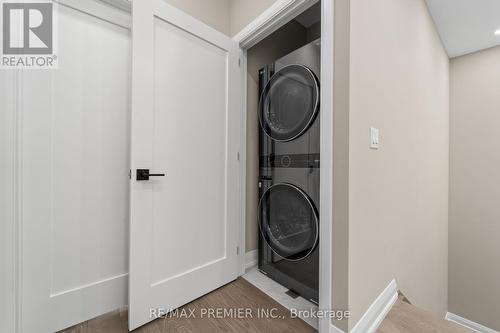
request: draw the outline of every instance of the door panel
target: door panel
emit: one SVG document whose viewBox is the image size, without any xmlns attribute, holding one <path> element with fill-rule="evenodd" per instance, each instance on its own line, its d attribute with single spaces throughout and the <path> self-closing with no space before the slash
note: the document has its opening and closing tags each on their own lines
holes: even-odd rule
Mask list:
<svg viewBox="0 0 500 333">
<path fill-rule="evenodd" d="M 20 114 L 22 121 L 22 278 L 22 312 L 24 333 L 43 333 L 54 332 L 126 305 L 128 262 L 129 185 L 128 180 L 130 122 L 131 44 L 130 31 L 126 28 L 73 8 L 60 4 L 58 8 L 59 34 L 59 68 L 54 70 L 27 70 L 22 72 L 22 107 Z"/>
<path fill-rule="evenodd" d="M 206 263 L 222 259 L 226 255 L 225 180 L 226 169 L 227 81 L 227 53 L 218 47 L 162 20 L 155 18 L 155 75 L 154 82 L 155 96 L 154 115 L 153 170 L 167 170 L 167 177 L 153 185 L 153 263 L 152 284 L 197 267 Z M 183 253 L 183 260 L 173 261 L 165 265 L 165 254 L 172 251 L 171 245 L 176 243 L 176 239 L 182 239 L 182 243 L 178 243 L 176 251 Z M 176 221 L 176 223 L 165 223 L 165 221 Z M 171 209 L 176 206 L 182 209 Z M 200 223 L 205 220 L 211 223 Z M 204 242 L 208 238 L 212 242 Z"/>
<path fill-rule="evenodd" d="M 129 328 L 134 329 L 152 320 L 151 309 L 171 310 L 187 303 L 237 278 L 238 169 L 237 150 L 239 143 L 239 94 L 238 45 L 231 39 L 160 0 L 134 1 L 133 14 L 133 90 L 132 121 L 132 168 L 134 177 L 137 169 L 150 169 L 152 173 L 164 173 L 165 177 L 153 177 L 148 181 L 139 181 L 131 177 L 130 295 Z"/>
</svg>

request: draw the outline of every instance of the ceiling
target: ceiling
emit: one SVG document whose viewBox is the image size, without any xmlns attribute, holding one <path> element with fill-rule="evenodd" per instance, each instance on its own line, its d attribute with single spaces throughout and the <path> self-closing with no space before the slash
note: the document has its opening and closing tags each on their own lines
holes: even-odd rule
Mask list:
<svg viewBox="0 0 500 333">
<path fill-rule="evenodd" d="M 426 0 L 444 45 L 448 53 L 451 58 L 488 48 L 500 45 L 500 36 L 495 36 L 495 31 L 500 29 L 500 0 Z"/>
</svg>

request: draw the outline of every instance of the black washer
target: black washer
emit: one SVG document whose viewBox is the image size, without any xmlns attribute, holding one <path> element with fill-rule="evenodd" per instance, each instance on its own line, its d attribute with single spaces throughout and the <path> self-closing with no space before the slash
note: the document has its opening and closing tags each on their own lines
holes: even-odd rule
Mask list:
<svg viewBox="0 0 500 333">
<path fill-rule="evenodd" d="M 294 261 L 299 261 L 309 256 L 315 248 L 317 244 L 319 235 L 318 215 L 313 203 L 306 193 L 294 185 L 283 183 L 272 185 L 262 196 L 259 203 L 259 226 L 262 236 L 268 245 L 274 252 L 285 260 Z"/>
</svg>

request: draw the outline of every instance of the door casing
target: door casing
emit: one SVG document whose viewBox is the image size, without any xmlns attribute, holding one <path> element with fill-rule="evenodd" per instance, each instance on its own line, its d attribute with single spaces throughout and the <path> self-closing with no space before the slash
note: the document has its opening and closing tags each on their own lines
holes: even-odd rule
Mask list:
<svg viewBox="0 0 500 333">
<path fill-rule="evenodd" d="M 319 309 L 332 309 L 332 286 L 333 280 L 332 276 L 333 210 L 333 124 L 334 36 L 334 0 L 321 0 L 321 34 L 322 38 L 321 57 L 321 111 L 320 115 L 321 119 L 321 150 L 320 219 L 320 250 Z M 246 205 L 246 148 L 247 128 L 246 124 L 247 106 L 247 51 L 292 19 L 318 2 L 320 0 L 289 0 L 287 1 L 277 1 L 248 25 L 233 38 L 239 42 L 240 47 L 242 111 L 241 142 L 240 193 L 240 254 L 239 258 L 240 266 L 240 275 L 245 274 L 247 265 L 245 245 Z M 343 332 L 332 324 L 329 318 L 319 319 L 319 333 Z"/>
</svg>

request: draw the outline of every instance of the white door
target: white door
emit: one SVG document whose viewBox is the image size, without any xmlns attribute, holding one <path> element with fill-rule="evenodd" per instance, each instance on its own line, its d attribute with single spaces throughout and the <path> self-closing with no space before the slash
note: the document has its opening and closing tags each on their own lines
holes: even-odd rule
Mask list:
<svg viewBox="0 0 500 333">
<path fill-rule="evenodd" d="M 229 38 L 160 0 L 133 1 L 133 77 L 132 100 L 132 152 L 129 311 L 129 328 L 134 329 L 154 319 L 153 311 L 175 309 L 237 278 L 238 163 L 239 131 L 239 95 L 238 44 Z M 138 169 L 149 169 L 150 174 L 164 174 L 164 176 L 153 176 L 148 180 L 137 180 Z"/>
<path fill-rule="evenodd" d="M 22 294 L 22 333 L 51 333 L 127 305 L 127 295 L 129 213 L 130 107 L 131 73 L 131 54 L 130 17 L 125 13 L 91 0 L 64 1 L 57 4 L 59 51 L 59 68 L 52 70 L 23 70 L 20 75 L 21 88 L 17 112 L 20 120 L 20 180 L 19 225 L 21 229 L 21 282 L 19 287 Z"/>
</svg>

